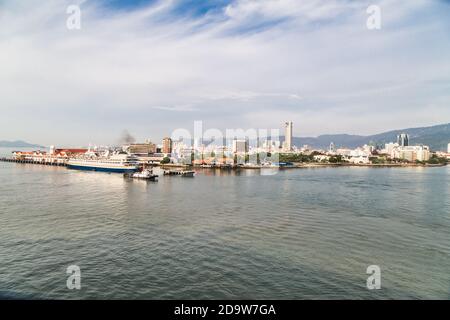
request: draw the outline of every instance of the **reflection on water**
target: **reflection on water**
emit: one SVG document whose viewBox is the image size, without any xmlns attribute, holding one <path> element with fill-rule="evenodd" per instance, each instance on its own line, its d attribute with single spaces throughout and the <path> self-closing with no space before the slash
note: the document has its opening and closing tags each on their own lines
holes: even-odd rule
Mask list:
<svg viewBox="0 0 450 320">
<path fill-rule="evenodd" d="M 17 296 L 53 298 L 135 298 L 151 299 L 170 298 L 226 298 L 287 299 L 304 298 L 449 298 L 450 280 L 448 273 L 450 265 L 450 168 L 379 168 L 333 168 L 281 170 L 275 175 L 261 175 L 258 170 L 233 170 L 199 169 L 195 178 L 160 177 L 159 183 L 125 179 L 120 175 L 68 170 L 64 168 L 6 163 L 0 163 L 0 216 L 2 223 L 0 231 L 0 288 L 2 296 Z M 72 264 L 80 265 L 82 272 L 82 291 L 68 291 L 65 286 L 65 268 Z M 382 291 L 366 290 L 366 267 L 374 263 L 382 268 Z"/>
</svg>

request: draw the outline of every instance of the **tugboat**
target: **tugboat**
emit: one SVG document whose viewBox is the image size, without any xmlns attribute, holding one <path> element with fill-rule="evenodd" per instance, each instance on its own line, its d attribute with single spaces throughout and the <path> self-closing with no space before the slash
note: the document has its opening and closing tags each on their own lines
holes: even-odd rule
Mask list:
<svg viewBox="0 0 450 320">
<path fill-rule="evenodd" d="M 154 175 L 152 170 L 146 169 L 144 169 L 144 170 L 140 172 L 130 173 L 125 173 L 124 176 L 126 178 L 142 179 L 144 180 L 157 181 L 158 175 Z"/>
</svg>

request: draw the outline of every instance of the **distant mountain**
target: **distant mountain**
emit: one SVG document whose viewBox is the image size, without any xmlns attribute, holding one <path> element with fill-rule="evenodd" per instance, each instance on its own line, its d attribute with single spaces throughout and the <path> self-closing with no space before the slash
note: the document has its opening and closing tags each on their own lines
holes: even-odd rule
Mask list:
<svg viewBox="0 0 450 320">
<path fill-rule="evenodd" d="M 33 144 L 31 144 L 27 142 L 19 140 L 15 141 L 4 141 L 0 140 L 0 147 L 7 148 L 44 148 L 44 147 L 39 145 Z"/>
<path fill-rule="evenodd" d="M 441 150 L 445 152 L 450 141 L 450 123 L 428 127 L 412 128 L 399 130 L 395 130 L 383 133 L 367 136 L 342 134 L 332 135 L 323 135 L 316 137 L 294 137 L 293 140 L 294 145 L 298 146 L 309 145 L 315 148 L 327 149 L 332 141 L 337 147 L 343 147 L 354 148 L 365 144 L 380 145 L 391 142 L 396 142 L 398 133 L 409 133 L 411 145 L 422 144 L 430 146 L 432 150 L 437 151 Z"/>
</svg>

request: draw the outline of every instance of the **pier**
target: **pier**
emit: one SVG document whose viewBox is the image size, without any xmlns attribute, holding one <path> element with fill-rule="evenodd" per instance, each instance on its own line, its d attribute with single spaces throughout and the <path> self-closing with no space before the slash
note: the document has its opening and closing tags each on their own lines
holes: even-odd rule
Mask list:
<svg viewBox="0 0 450 320">
<path fill-rule="evenodd" d="M 20 163 L 23 164 L 34 164 L 38 165 L 55 166 L 59 166 L 63 167 L 67 166 L 67 163 L 63 162 L 45 161 L 41 161 L 26 159 L 18 159 L 2 157 L 0 160 L 2 162 Z"/>
<path fill-rule="evenodd" d="M 191 177 L 192 177 L 196 174 L 195 173 L 194 171 L 178 170 L 164 170 L 163 175 L 174 176 Z"/>
</svg>

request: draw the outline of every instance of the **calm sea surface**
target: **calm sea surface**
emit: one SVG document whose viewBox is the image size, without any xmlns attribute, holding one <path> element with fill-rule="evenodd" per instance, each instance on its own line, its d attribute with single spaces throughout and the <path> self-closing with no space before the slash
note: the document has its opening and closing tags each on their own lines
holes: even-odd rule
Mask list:
<svg viewBox="0 0 450 320">
<path fill-rule="evenodd" d="M 333 168 L 286 170 L 274 175 L 260 175 L 257 171 L 223 172 L 212 170 L 200 171 L 195 178 L 161 177 L 158 183 L 125 180 L 121 175 L 81 172 L 61 168 L 0 162 L 0 297 L 24 298 L 187 299 L 339 299 L 387 299 L 394 298 L 417 299 L 450 299 L 450 167 L 434 168 Z M 380 265 L 383 289 L 369 292 L 366 287 L 366 270 L 369 265 Z M 77 264 L 81 269 L 82 290 L 68 290 L 66 286 L 66 267 Z"/>
</svg>

